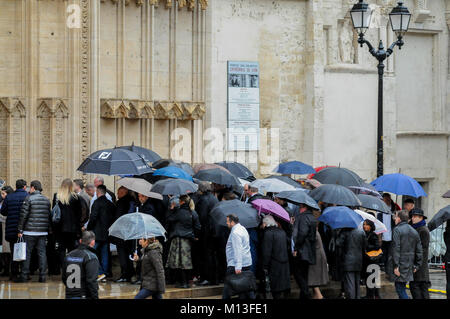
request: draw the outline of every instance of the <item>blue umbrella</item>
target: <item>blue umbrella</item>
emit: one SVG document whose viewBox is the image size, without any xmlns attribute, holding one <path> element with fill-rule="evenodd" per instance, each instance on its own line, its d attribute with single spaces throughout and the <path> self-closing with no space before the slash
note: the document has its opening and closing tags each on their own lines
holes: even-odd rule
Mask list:
<svg viewBox="0 0 450 319">
<path fill-rule="evenodd" d="M 427 195 L 423 189 L 417 181 L 411 177 L 400 173 L 396 173 L 392 174 L 388 174 L 381 176 L 375 180 L 370 183 L 375 187 L 377 191 L 381 191 L 388 192 L 398 195 L 406 195 L 411 196 L 416 198 Z"/>
<path fill-rule="evenodd" d="M 365 219 L 351 209 L 347 207 L 343 206 L 336 206 L 334 207 L 329 207 L 325 209 L 323 213 L 318 219 L 320 221 L 328 225 L 333 229 L 346 228 L 357 228 L 363 220 Z"/>
<path fill-rule="evenodd" d="M 191 176 L 185 171 L 178 167 L 172 166 L 168 166 L 157 170 L 153 173 L 153 176 L 164 176 L 174 178 L 187 180 L 192 182 L 193 181 L 192 176 Z"/>
<path fill-rule="evenodd" d="M 289 162 L 281 163 L 275 168 L 274 172 L 284 174 L 312 174 L 316 173 L 316 172 L 313 167 L 307 164 L 297 161 L 291 161 Z"/>
</svg>

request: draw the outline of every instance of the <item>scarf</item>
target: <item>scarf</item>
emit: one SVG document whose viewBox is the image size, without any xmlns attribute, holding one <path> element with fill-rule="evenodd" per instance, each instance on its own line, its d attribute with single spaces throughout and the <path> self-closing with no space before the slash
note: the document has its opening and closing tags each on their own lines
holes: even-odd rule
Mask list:
<svg viewBox="0 0 450 319">
<path fill-rule="evenodd" d="M 413 228 L 416 229 L 426 225 L 426 221 L 424 220 L 423 220 L 418 223 L 412 225 Z"/>
</svg>

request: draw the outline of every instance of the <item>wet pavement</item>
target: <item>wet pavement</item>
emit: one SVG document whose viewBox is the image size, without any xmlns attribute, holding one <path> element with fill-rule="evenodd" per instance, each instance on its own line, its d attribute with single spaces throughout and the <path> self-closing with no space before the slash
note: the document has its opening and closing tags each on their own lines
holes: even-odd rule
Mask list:
<svg viewBox="0 0 450 319">
<path fill-rule="evenodd" d="M 32 280 L 26 283 L 14 283 L 9 281 L 7 277 L 0 277 L 0 299 L 65 299 L 65 289 L 60 276 L 51 276 L 46 283 L 38 283 L 38 276 L 32 276 Z M 164 298 L 169 299 L 213 298 L 218 300 L 221 296 L 222 286 L 198 287 L 187 289 L 178 289 L 168 285 Z M 99 296 L 103 299 L 132 299 L 138 292 L 140 286 L 127 283 L 115 283 L 111 280 L 106 283 L 99 283 Z M 430 270 L 430 279 L 432 283 L 431 289 L 436 290 L 445 291 L 446 287 L 445 271 L 441 270 Z M 384 275 L 382 275 L 382 284 L 381 293 L 383 299 L 398 299 L 393 284 L 385 280 Z M 334 299 L 339 295 L 340 289 L 340 283 L 336 282 L 331 282 L 328 286 L 321 289 L 326 299 Z M 432 292 L 430 295 L 431 299 L 446 299 L 446 294 Z M 291 298 L 296 298 L 298 291 L 295 284 L 293 282 L 293 293 Z M 365 288 L 361 286 L 361 293 L 365 296 Z M 408 288 L 407 293 L 410 295 Z"/>
</svg>

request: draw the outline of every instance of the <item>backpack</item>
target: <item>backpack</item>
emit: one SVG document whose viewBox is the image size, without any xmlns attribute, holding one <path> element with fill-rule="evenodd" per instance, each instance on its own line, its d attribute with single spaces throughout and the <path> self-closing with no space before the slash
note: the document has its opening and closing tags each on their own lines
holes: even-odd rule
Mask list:
<svg viewBox="0 0 450 319">
<path fill-rule="evenodd" d="M 59 206 L 59 202 L 57 198 L 55 196 L 56 203 L 55 201 L 55 205 L 52 210 L 52 221 L 55 225 L 56 224 L 60 223 L 61 217 L 61 210 Z"/>
</svg>

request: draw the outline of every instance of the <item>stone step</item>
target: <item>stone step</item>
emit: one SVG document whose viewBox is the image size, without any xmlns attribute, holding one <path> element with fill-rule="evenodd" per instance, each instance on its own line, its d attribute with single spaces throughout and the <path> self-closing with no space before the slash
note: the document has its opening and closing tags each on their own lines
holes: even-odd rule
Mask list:
<svg viewBox="0 0 450 319">
<path fill-rule="evenodd" d="M 176 288 L 173 286 L 167 286 L 165 294 L 163 296 L 164 299 L 200 299 L 207 298 L 213 296 L 221 296 L 223 288 L 223 285 L 216 285 L 218 286 L 197 287 L 182 289 L 184 288 Z M 101 296 L 101 299 L 133 299 L 140 289 L 137 285 L 135 290 L 131 292 L 123 293 L 119 295 L 109 296 Z"/>
</svg>

